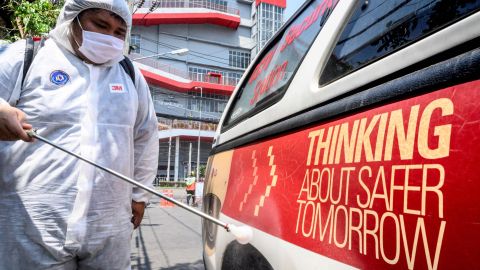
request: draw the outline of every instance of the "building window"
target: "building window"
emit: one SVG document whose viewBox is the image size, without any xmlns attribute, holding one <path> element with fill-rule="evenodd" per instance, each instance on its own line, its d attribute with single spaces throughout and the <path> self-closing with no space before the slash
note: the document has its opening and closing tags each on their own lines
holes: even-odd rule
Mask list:
<svg viewBox="0 0 480 270">
<path fill-rule="evenodd" d="M 280 29 L 283 23 L 283 13 L 284 9 L 280 7 L 265 3 L 261 3 L 258 7 L 258 15 L 257 32 L 258 30 L 257 38 L 258 38 L 257 42 L 260 48 L 263 48 L 268 41 L 274 34 L 274 33 Z"/>
<path fill-rule="evenodd" d="M 226 0 L 193 0 L 189 2 L 189 6 L 192 8 L 206 8 L 219 11 L 226 12 L 227 12 L 228 6 L 227 8 L 228 5 Z M 183 0 L 179 1 L 185 2 L 187 2 Z"/>
<path fill-rule="evenodd" d="M 228 85 L 237 85 L 241 78 L 243 74 L 244 73 L 234 72 L 229 72 L 228 75 Z"/>
<path fill-rule="evenodd" d="M 225 77 L 225 72 L 218 70 L 204 68 L 196 67 L 189 67 L 189 75 L 190 79 L 194 81 L 209 82 L 213 83 L 224 84 L 223 80 Z M 210 76 L 210 74 L 220 74 L 222 78 L 214 77 Z"/>
<path fill-rule="evenodd" d="M 229 65 L 232 67 L 236 67 L 245 69 L 246 68 L 247 68 L 250 62 L 250 57 L 251 57 L 250 53 L 246 52 L 234 51 L 229 51 Z"/>
<path fill-rule="evenodd" d="M 131 50 L 131 53 L 136 53 L 140 54 L 141 46 L 141 37 L 140 35 L 132 34 L 131 37 L 131 45 L 134 49 Z"/>
<path fill-rule="evenodd" d="M 189 110 L 194 111 L 201 111 L 205 113 L 201 118 L 208 118 L 208 112 L 221 114 L 224 110 L 229 97 L 227 96 L 210 93 L 204 93 L 200 99 L 200 94 L 197 90 L 196 92 L 189 92 L 188 95 L 189 97 L 187 106 Z M 201 109 L 200 106 L 200 101 L 201 103 Z"/>
<path fill-rule="evenodd" d="M 197 67 L 189 67 L 188 72 L 190 80 L 200 82 L 206 82 L 236 86 L 243 74 L 242 72 L 228 72 L 216 69 L 212 69 Z M 212 76 L 212 74 L 218 74 L 222 76 L 220 77 Z"/>
<path fill-rule="evenodd" d="M 227 12 L 227 1 L 223 0 L 207 0 L 207 8 L 224 12 Z"/>
<path fill-rule="evenodd" d="M 208 82 L 226 85 L 236 86 L 243 74 L 242 72 L 228 72 L 224 71 L 205 68 L 197 67 L 189 67 L 189 78 L 194 81 Z M 212 74 L 217 74 L 222 76 L 220 77 L 212 76 Z"/>
<path fill-rule="evenodd" d="M 157 4 L 157 7 L 162 8 L 184 8 L 185 6 L 185 1 L 183 0 L 162 0 L 158 1 L 158 0 L 152 4 Z"/>
<path fill-rule="evenodd" d="M 202 119 L 207 119 L 218 122 L 222 113 L 226 106 L 229 96 L 216 93 L 203 92 L 202 94 L 198 90 L 185 93 L 180 93 L 163 89 L 153 86 L 151 88 L 151 92 L 153 99 L 156 112 L 160 115 L 168 115 L 172 117 L 184 117 L 196 119 L 200 118 L 200 110 L 202 113 Z"/>
</svg>

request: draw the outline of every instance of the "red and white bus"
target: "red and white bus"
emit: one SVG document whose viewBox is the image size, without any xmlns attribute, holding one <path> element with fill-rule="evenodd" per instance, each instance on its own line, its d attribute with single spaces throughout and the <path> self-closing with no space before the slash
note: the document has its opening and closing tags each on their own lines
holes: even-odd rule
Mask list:
<svg viewBox="0 0 480 270">
<path fill-rule="evenodd" d="M 238 244 L 231 235 L 209 222 L 203 223 L 204 257 L 207 269 L 464 269 L 480 269 L 480 27 L 480 0 L 367 0 L 311 0 L 306 2 L 273 38 L 248 69 L 231 98 L 220 123 L 208 164 L 204 195 L 204 211 L 232 224 L 244 224 L 253 228 L 253 240 L 247 245 Z"/>
</svg>

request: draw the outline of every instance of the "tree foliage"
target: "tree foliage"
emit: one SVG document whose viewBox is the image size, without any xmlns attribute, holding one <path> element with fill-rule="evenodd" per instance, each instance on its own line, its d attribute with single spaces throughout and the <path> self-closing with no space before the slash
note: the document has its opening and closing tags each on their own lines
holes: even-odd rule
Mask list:
<svg viewBox="0 0 480 270">
<path fill-rule="evenodd" d="M 200 177 L 205 177 L 206 166 L 202 165 L 199 167 L 199 171 Z"/>
<path fill-rule="evenodd" d="M 61 8 L 64 1 L 37 0 L 29 1 L 19 0 L 10 0 L 5 7 L 10 15 L 11 20 L 11 24 L 14 28 L 10 30 L 6 39 L 15 40 L 31 36 L 40 36 L 46 34 L 54 27 Z"/>
</svg>

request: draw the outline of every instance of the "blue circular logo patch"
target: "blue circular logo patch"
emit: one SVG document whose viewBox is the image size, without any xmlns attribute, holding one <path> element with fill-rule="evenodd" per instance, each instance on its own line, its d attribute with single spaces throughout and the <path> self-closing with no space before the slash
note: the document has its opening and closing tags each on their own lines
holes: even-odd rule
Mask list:
<svg viewBox="0 0 480 270">
<path fill-rule="evenodd" d="M 57 85 L 65 85 L 69 80 L 69 75 L 63 71 L 59 70 L 54 70 L 50 75 L 50 81 L 53 83 Z"/>
</svg>

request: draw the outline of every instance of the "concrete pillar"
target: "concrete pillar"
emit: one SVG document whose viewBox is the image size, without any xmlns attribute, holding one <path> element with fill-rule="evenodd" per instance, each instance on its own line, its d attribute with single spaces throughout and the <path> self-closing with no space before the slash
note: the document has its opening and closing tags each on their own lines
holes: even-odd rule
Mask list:
<svg viewBox="0 0 480 270">
<path fill-rule="evenodd" d="M 191 165 L 192 149 L 192 144 L 190 141 L 189 146 L 189 153 L 188 168 L 188 177 L 192 176 L 191 175 Z"/>
<path fill-rule="evenodd" d="M 168 155 L 167 168 L 166 181 L 170 181 L 170 169 L 171 161 L 170 163 L 171 159 L 171 144 L 172 138 L 170 134 L 169 138 L 168 151 Z M 171 132 L 171 131 L 172 130 L 168 131 Z"/>
<path fill-rule="evenodd" d="M 178 181 L 179 171 L 179 161 L 180 143 L 180 138 L 178 135 L 176 138 L 175 155 L 175 166 L 174 177 L 174 181 Z"/>
</svg>

